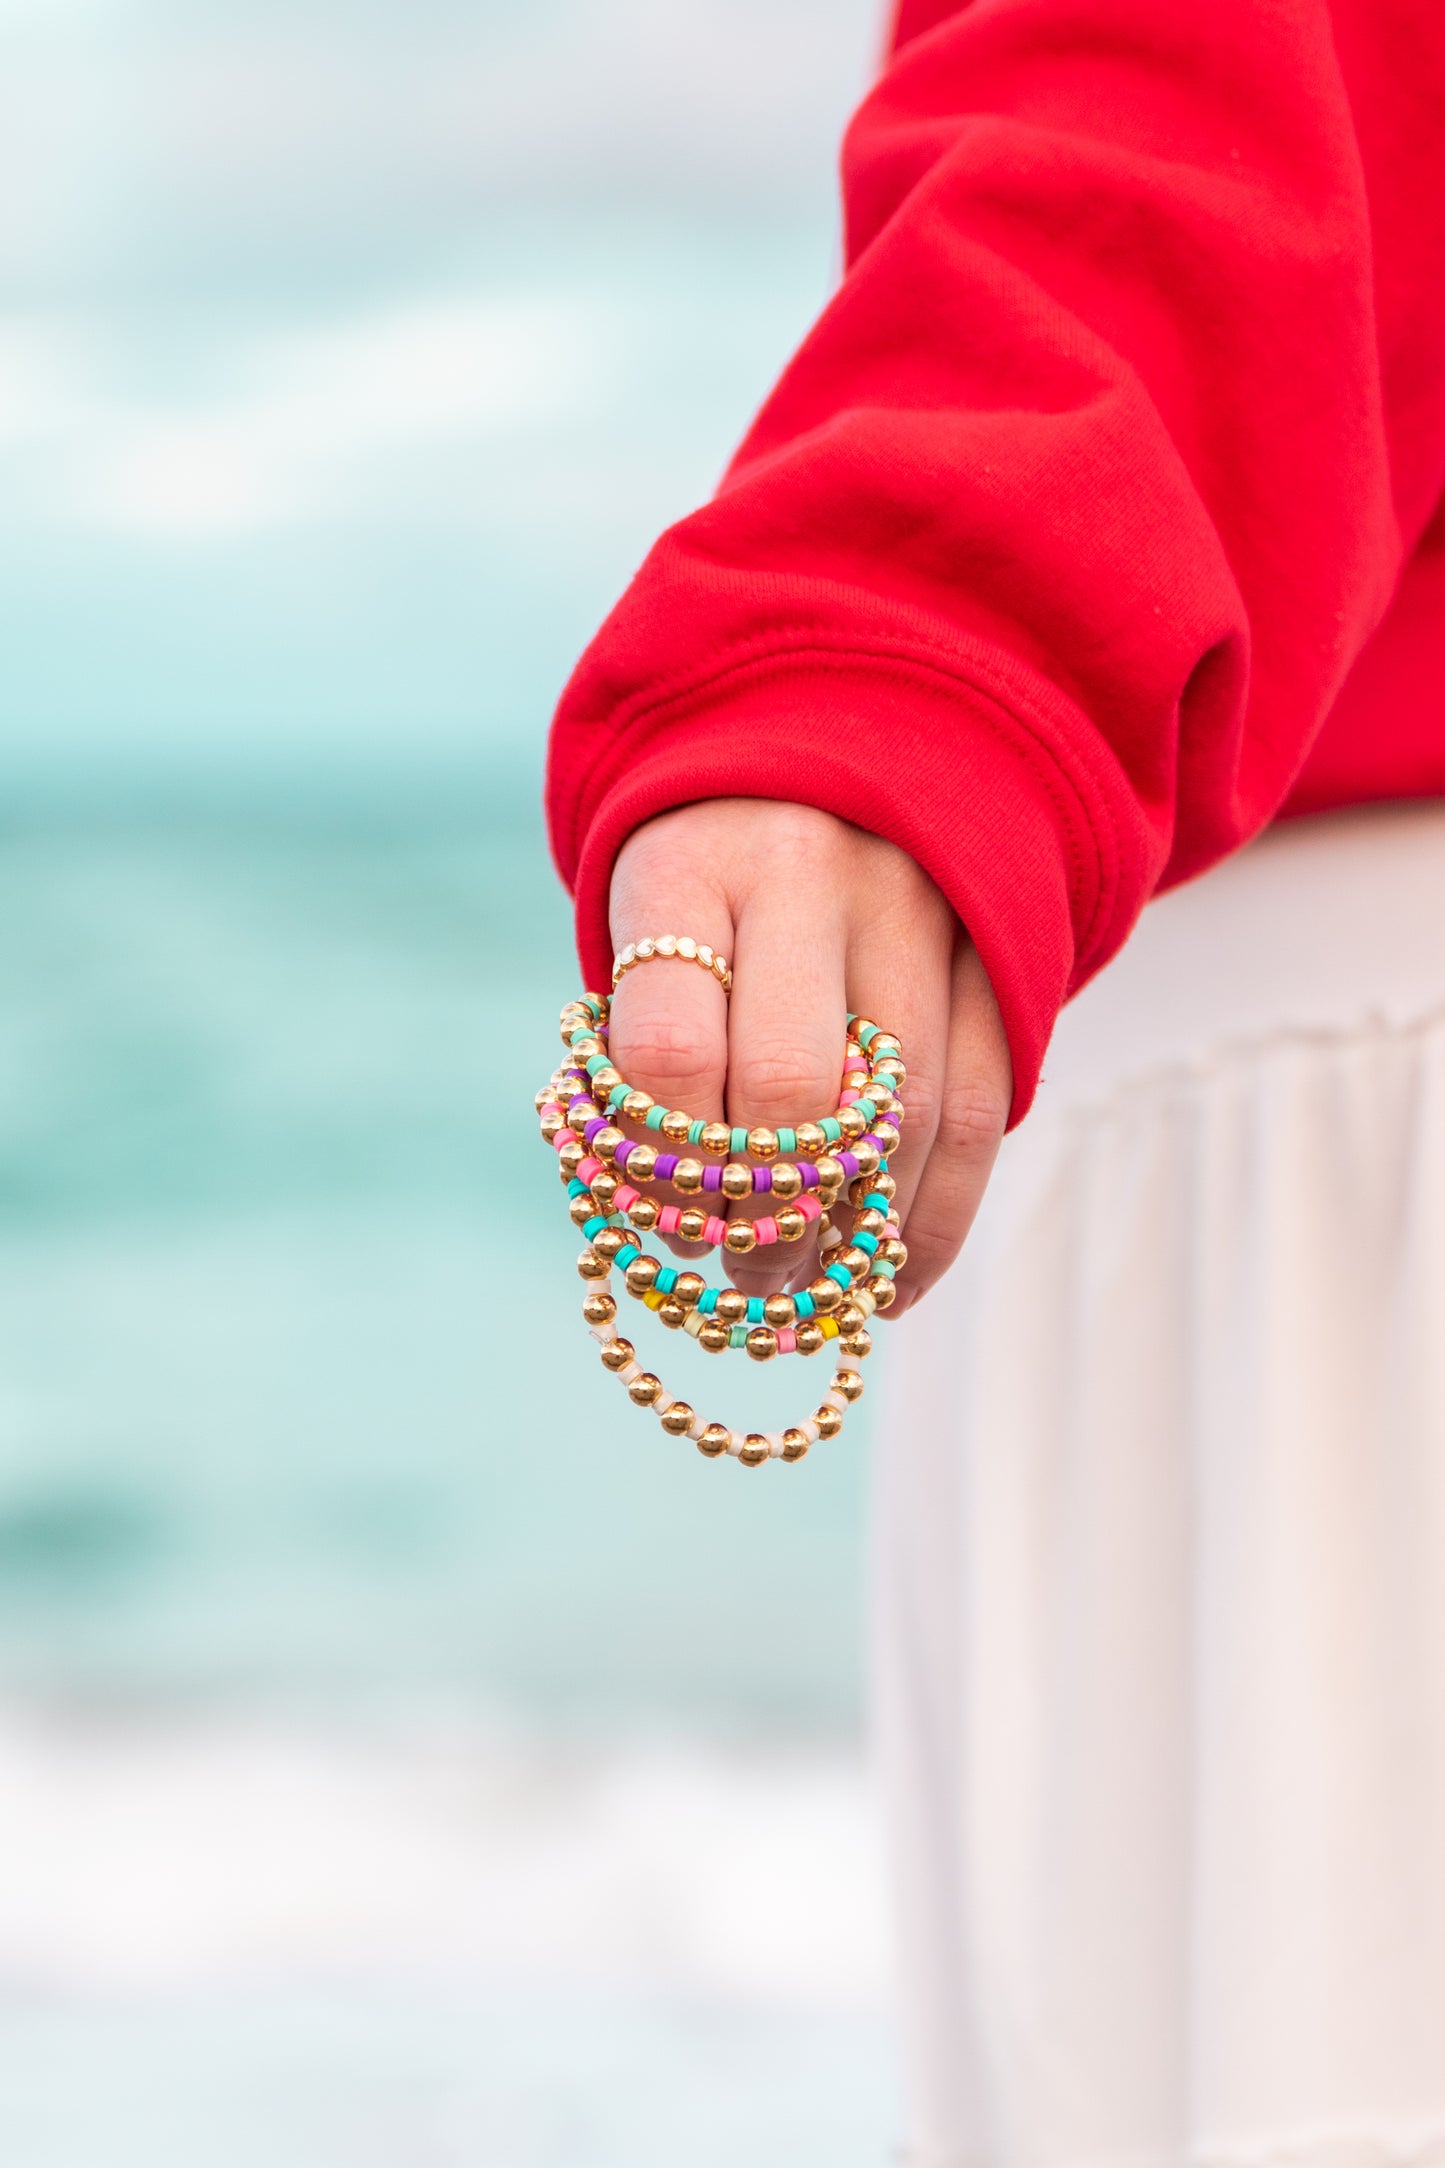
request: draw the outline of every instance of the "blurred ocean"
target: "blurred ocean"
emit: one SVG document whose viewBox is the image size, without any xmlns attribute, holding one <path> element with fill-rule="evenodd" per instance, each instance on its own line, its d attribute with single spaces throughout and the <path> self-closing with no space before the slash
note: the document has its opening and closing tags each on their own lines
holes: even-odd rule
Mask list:
<svg viewBox="0 0 1445 2168">
<path fill-rule="evenodd" d="M 575 965 L 537 811 L 543 723 L 570 662 L 659 528 L 706 493 L 779 364 L 826 296 L 836 251 L 835 141 L 877 49 L 875 0 L 0 0 L 0 1335 L 0 2168 L 762 2168 L 864 2168 L 885 2158 L 892 2122 L 879 1869 L 859 1741 L 864 1426 L 794 1470 L 714 1467 L 624 1406 L 581 1333 L 573 1231 L 530 1111 Z M 728 1382 L 739 1417 L 778 1403 L 767 1374 Z"/>
</svg>

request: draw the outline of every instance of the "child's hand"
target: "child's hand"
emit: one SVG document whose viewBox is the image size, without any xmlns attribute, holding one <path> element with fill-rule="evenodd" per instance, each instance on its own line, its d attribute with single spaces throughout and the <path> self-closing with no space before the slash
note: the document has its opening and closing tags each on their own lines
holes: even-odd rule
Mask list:
<svg viewBox="0 0 1445 2168">
<path fill-rule="evenodd" d="M 614 947 L 668 931 L 710 943 L 732 961 L 736 978 L 730 1004 L 700 967 L 676 961 L 644 964 L 625 974 L 614 1001 L 610 1052 L 627 1081 L 699 1117 L 773 1127 L 826 1116 L 836 1108 L 848 1007 L 899 1036 L 907 1069 L 901 1147 L 891 1162 L 909 1257 L 890 1316 L 898 1316 L 940 1276 L 959 1250 L 981 1199 L 1006 1123 L 1011 1097 L 1011 1061 L 996 1004 L 981 962 L 938 888 L 901 849 L 815 809 L 762 800 L 730 799 L 698 803 L 658 817 L 630 837 L 615 866 L 610 911 Z M 816 1246 L 809 1241 L 725 1259 L 731 1277 L 747 1292 L 804 1284 L 815 1267 Z"/>
</svg>

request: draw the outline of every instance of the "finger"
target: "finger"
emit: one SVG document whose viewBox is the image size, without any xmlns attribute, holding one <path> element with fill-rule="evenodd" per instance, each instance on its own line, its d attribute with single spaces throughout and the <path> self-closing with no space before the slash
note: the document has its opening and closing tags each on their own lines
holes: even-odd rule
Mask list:
<svg viewBox="0 0 1445 2168">
<path fill-rule="evenodd" d="M 727 999 L 718 981 L 694 960 L 657 955 L 628 969 L 613 995 L 609 1047 L 612 1063 L 628 1084 L 648 1095 L 663 1109 L 708 1121 L 722 1116 L 727 1056 Z M 694 869 L 684 874 L 664 836 L 654 840 L 642 831 L 620 861 L 612 895 L 611 930 L 616 948 L 673 931 L 729 956 L 732 944 L 731 916 L 722 897 L 699 882 Z M 655 1148 L 660 1155 L 691 1156 L 687 1144 L 625 1117 L 620 1124 L 630 1136 Z M 659 1182 L 646 1185 L 646 1193 L 661 1206 L 683 1209 L 700 1201 Z M 707 1246 L 660 1234 L 674 1253 L 694 1259 L 707 1254 Z"/>
<path fill-rule="evenodd" d="M 735 939 L 735 985 L 728 1022 L 727 1116 L 732 1125 L 775 1133 L 830 1115 L 836 1107 L 846 1038 L 845 927 L 841 912 L 820 911 L 821 935 L 805 942 L 799 939 L 799 884 L 769 877 L 742 904 Z M 798 1242 L 767 1240 L 743 1256 L 727 1252 L 727 1268 L 737 1285 L 750 1293 L 780 1288 L 807 1272 L 816 1253 L 810 1224 L 809 1236 Z M 802 1196 L 775 1195 L 770 1187 L 774 1165 L 796 1165 L 799 1154 L 786 1140 L 770 1158 L 754 1155 L 768 1185 L 734 1207 L 729 1217 L 775 1227 L 780 1208 L 790 1202 L 803 1211 Z"/>
<path fill-rule="evenodd" d="M 919 1300 L 955 1260 L 977 1212 L 1004 1134 L 1012 1098 L 1012 1067 L 1007 1041 L 989 981 L 973 944 L 960 931 L 953 959 L 949 1030 L 944 1075 L 930 1152 L 912 1193 L 903 1231 L 909 1258 L 890 1317 L 901 1316 Z"/>
</svg>

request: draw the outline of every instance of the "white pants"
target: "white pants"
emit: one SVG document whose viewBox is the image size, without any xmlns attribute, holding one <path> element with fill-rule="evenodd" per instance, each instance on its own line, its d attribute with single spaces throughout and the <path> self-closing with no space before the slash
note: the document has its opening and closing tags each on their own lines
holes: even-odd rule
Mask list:
<svg viewBox="0 0 1445 2168">
<path fill-rule="evenodd" d="M 891 1342 L 878 1517 L 878 1727 L 898 1878 L 911 2151 L 919 2168 L 1024 2168 L 1274 2161 L 1345 2168 L 1445 2156 L 1445 805 L 1355 813 L 1280 829 L 1197 884 L 1153 905 L 1122 957 L 1061 1019 L 1037 1109 L 1008 1144 L 965 1258 Z"/>
</svg>

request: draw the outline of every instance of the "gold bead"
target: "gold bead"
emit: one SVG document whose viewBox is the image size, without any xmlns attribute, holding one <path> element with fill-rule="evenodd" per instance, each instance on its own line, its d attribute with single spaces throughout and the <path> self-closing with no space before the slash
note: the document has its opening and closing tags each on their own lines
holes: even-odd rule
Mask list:
<svg viewBox="0 0 1445 2168">
<path fill-rule="evenodd" d="M 591 1218 L 595 1216 L 597 1209 L 595 1202 L 590 1195 L 578 1195 L 569 1202 L 568 1211 L 573 1224 L 580 1229 Z"/>
<path fill-rule="evenodd" d="M 881 1312 L 890 1308 L 896 1300 L 897 1292 L 894 1282 L 885 1275 L 870 1275 L 866 1284 L 868 1292 L 873 1296 L 876 1309 Z"/>
<path fill-rule="evenodd" d="M 676 1300 L 675 1295 L 663 1300 L 658 1306 L 656 1314 L 661 1322 L 670 1329 L 680 1329 L 685 1322 L 688 1313 L 684 1306 Z"/>
<path fill-rule="evenodd" d="M 683 1240 L 694 1241 L 701 1240 L 705 1231 L 708 1214 L 703 1208 L 696 1206 L 688 1206 L 681 1211 L 678 1224 L 678 1234 Z"/>
<path fill-rule="evenodd" d="M 643 1255 L 633 1260 L 626 1268 L 625 1279 L 629 1292 L 640 1297 L 651 1291 L 655 1284 L 661 1267 L 658 1259 L 649 1255 Z"/>
<path fill-rule="evenodd" d="M 729 1150 L 731 1141 L 731 1130 L 728 1124 L 718 1121 L 705 1123 L 700 1140 L 703 1149 L 713 1156 L 721 1156 Z"/>
<path fill-rule="evenodd" d="M 821 1186 L 835 1189 L 841 1187 L 845 1179 L 845 1171 L 837 1158 L 830 1153 L 820 1156 L 815 1162 Z"/>
<path fill-rule="evenodd" d="M 898 1056 L 891 1054 L 886 1054 L 873 1063 L 873 1074 L 880 1078 L 888 1078 L 894 1091 L 899 1090 L 906 1081 L 907 1075 L 906 1066 Z"/>
<path fill-rule="evenodd" d="M 901 1239 L 894 1237 L 883 1243 L 876 1254 L 882 1261 L 892 1263 L 898 1271 L 907 1263 L 908 1253 L 906 1246 Z"/>
<path fill-rule="evenodd" d="M 885 1215 L 876 1208 L 867 1208 L 860 1212 L 853 1229 L 854 1236 L 865 1233 L 881 1238 L 887 1224 Z"/>
<path fill-rule="evenodd" d="M 682 1436 L 686 1434 L 695 1419 L 695 1411 L 684 1401 L 675 1401 L 660 1417 L 661 1428 L 670 1436 Z"/>
<path fill-rule="evenodd" d="M 795 1337 L 798 1352 L 807 1355 L 813 1355 L 820 1351 L 825 1344 L 825 1338 L 820 1325 L 815 1319 L 802 1320 L 797 1326 Z"/>
<path fill-rule="evenodd" d="M 725 1238 L 725 1247 L 733 1254 L 740 1255 L 749 1253 L 756 1247 L 757 1239 L 754 1221 L 747 1219 L 737 1219 L 729 1222 Z"/>
<path fill-rule="evenodd" d="M 844 1419 L 840 1412 L 826 1405 L 820 1405 L 815 1411 L 813 1419 L 817 1424 L 820 1437 L 824 1439 L 835 1439 L 841 1432 L 844 1426 Z"/>
<path fill-rule="evenodd" d="M 645 1183 L 653 1179 L 658 1155 L 656 1148 L 646 1144 L 638 1144 L 628 1158 L 626 1164 L 627 1179 L 634 1183 Z"/>
<path fill-rule="evenodd" d="M 738 1456 L 743 1466 L 751 1467 L 759 1466 L 770 1457 L 770 1449 L 768 1439 L 764 1435 L 756 1433 L 748 1433 Z"/>
<path fill-rule="evenodd" d="M 621 1112 L 627 1118 L 635 1122 L 641 1122 L 655 1103 L 651 1094 L 633 1087 L 621 1102 Z"/>
<path fill-rule="evenodd" d="M 875 1035 L 871 1043 L 871 1050 L 875 1059 L 885 1054 L 900 1056 L 902 1051 L 900 1042 L 894 1034 L 881 1032 Z"/>
<path fill-rule="evenodd" d="M 796 1126 L 795 1133 L 798 1150 L 805 1155 L 811 1157 L 823 1150 L 828 1141 L 820 1125 L 813 1122 L 805 1122 Z"/>
<path fill-rule="evenodd" d="M 869 1187 L 891 1200 L 896 1195 L 896 1182 L 891 1173 L 882 1172 L 870 1180 Z"/>
<path fill-rule="evenodd" d="M 785 1203 L 774 1215 L 780 1239 L 786 1242 L 794 1242 L 802 1237 L 809 1224 L 805 1216 L 797 1206 Z"/>
<path fill-rule="evenodd" d="M 748 1298 L 738 1288 L 726 1287 L 720 1290 L 713 1314 L 726 1326 L 741 1323 L 746 1319 Z"/>
<path fill-rule="evenodd" d="M 627 1338 L 618 1338 L 602 1345 L 600 1352 L 600 1358 L 605 1368 L 614 1373 L 619 1372 L 635 1359 L 635 1348 Z"/>
<path fill-rule="evenodd" d="M 601 1099 L 606 1099 L 624 1081 L 619 1071 L 609 1064 L 592 1074 L 591 1086 L 594 1093 Z"/>
<path fill-rule="evenodd" d="M 599 1231 L 593 1242 L 593 1246 L 599 1255 L 611 1263 L 623 1247 L 630 1246 L 630 1235 L 627 1229 L 607 1227 Z"/>
<path fill-rule="evenodd" d="M 643 1407 L 650 1407 L 663 1391 L 662 1383 L 654 1374 L 645 1372 L 630 1381 L 627 1389 L 629 1397 L 636 1406 Z"/>
<path fill-rule="evenodd" d="M 747 1150 L 756 1158 L 766 1161 L 776 1158 L 779 1149 L 776 1131 L 763 1125 L 749 1130 L 747 1136 Z"/>
<path fill-rule="evenodd" d="M 586 1063 L 597 1055 L 606 1052 L 602 1042 L 595 1032 L 585 1034 L 579 1044 L 569 1046 L 569 1051 L 578 1065 L 585 1067 Z"/>
<path fill-rule="evenodd" d="M 821 1275 L 810 1284 L 807 1291 L 812 1298 L 816 1310 L 826 1315 L 835 1310 L 842 1300 L 842 1291 L 837 1282 L 826 1275 Z"/>
<path fill-rule="evenodd" d="M 614 1172 L 603 1168 L 594 1178 L 591 1187 L 591 1194 L 600 1208 L 605 1211 L 610 1210 L 618 1188 L 621 1186 L 621 1178 Z"/>
<path fill-rule="evenodd" d="M 708 1457 L 718 1457 L 728 1451 L 731 1434 L 728 1426 L 718 1423 L 708 1423 L 697 1441 L 699 1450 Z"/>
<path fill-rule="evenodd" d="M 857 1330 L 839 1333 L 839 1347 L 849 1357 L 858 1360 L 866 1359 L 872 1348 L 872 1337 L 865 1327 L 860 1326 Z"/>
<path fill-rule="evenodd" d="M 708 1353 L 721 1353 L 730 1346 L 730 1329 L 725 1325 L 710 1319 L 700 1330 L 697 1336 L 699 1345 Z"/>
<path fill-rule="evenodd" d="M 876 1035 L 879 1029 L 875 1020 L 863 1015 L 854 1016 L 849 1028 L 861 1048 L 864 1035 L 871 1032 Z"/>
<path fill-rule="evenodd" d="M 791 1201 L 799 1195 L 803 1185 L 803 1178 L 797 1165 L 788 1161 L 775 1166 L 772 1171 L 771 1194 L 784 1203 Z"/>
<path fill-rule="evenodd" d="M 901 1140 L 901 1132 L 893 1123 L 880 1118 L 875 1122 L 872 1133 L 882 1154 L 890 1157 L 899 1147 Z"/>
<path fill-rule="evenodd" d="M 692 1271 L 684 1271 L 678 1275 L 673 1291 L 676 1298 L 687 1309 L 691 1311 L 708 1285 L 702 1275 Z"/>
<path fill-rule="evenodd" d="M 623 1132 L 610 1124 L 597 1133 L 593 1140 L 593 1150 L 597 1157 L 605 1161 L 611 1161 L 618 1147 L 626 1141 Z"/>
<path fill-rule="evenodd" d="M 739 1162 L 732 1162 L 722 1170 L 721 1186 L 723 1195 L 735 1201 L 751 1195 L 753 1184 L 751 1168 Z"/>
<path fill-rule="evenodd" d="M 870 1175 L 878 1170 L 882 1155 L 878 1146 L 865 1136 L 858 1139 L 852 1149 L 861 1173 Z"/>
<path fill-rule="evenodd" d="M 833 1251 L 830 1262 L 841 1264 L 855 1280 L 866 1271 L 871 1261 L 870 1253 L 854 1245 L 847 1245 Z"/>
<path fill-rule="evenodd" d="M 586 1154 L 585 1147 L 574 1137 L 558 1151 L 559 1178 L 566 1183 L 575 1178 L 577 1170 Z"/>
<path fill-rule="evenodd" d="M 534 1096 L 534 1109 L 540 1116 L 545 1107 L 555 1101 L 556 1095 L 555 1089 L 551 1084 L 540 1087 Z"/>
<path fill-rule="evenodd" d="M 606 1259 L 599 1254 L 593 1245 L 589 1245 L 580 1253 L 577 1263 L 577 1269 L 580 1277 L 587 1281 L 605 1280 L 609 1276 L 610 1267 Z"/>
<path fill-rule="evenodd" d="M 809 1450 L 809 1441 L 804 1432 L 795 1427 L 788 1427 L 782 1434 L 782 1460 L 795 1463 L 805 1457 Z"/>
<path fill-rule="evenodd" d="M 835 1313 L 835 1321 L 838 1325 L 840 1336 L 862 1329 L 866 1322 L 865 1314 L 856 1301 L 846 1300 Z"/>
<path fill-rule="evenodd" d="M 682 1109 L 671 1109 L 665 1112 L 659 1126 L 661 1134 L 672 1142 L 685 1142 L 691 1125 L 691 1117 Z"/>
<path fill-rule="evenodd" d="M 704 1167 L 700 1160 L 690 1157 L 679 1160 L 671 1178 L 676 1189 L 683 1194 L 696 1194 L 702 1190 Z"/>
<path fill-rule="evenodd" d="M 551 1144 L 565 1126 L 565 1116 L 561 1109 L 552 1104 L 542 1117 L 540 1124 L 540 1135 L 546 1143 Z"/>
<path fill-rule="evenodd" d="M 840 1108 L 836 1117 L 844 1139 L 849 1141 L 862 1137 L 867 1126 L 865 1118 L 854 1104 Z"/>
<path fill-rule="evenodd" d="M 617 1314 L 617 1303 L 614 1297 L 604 1290 L 594 1290 L 585 1297 L 582 1309 L 583 1318 L 589 1326 L 598 1326 L 613 1321 Z"/>
<path fill-rule="evenodd" d="M 767 1326 L 758 1326 L 748 1333 L 745 1345 L 747 1354 L 756 1361 L 765 1362 L 774 1358 L 778 1353 L 777 1334 Z"/>
<path fill-rule="evenodd" d="M 791 1296 L 780 1291 L 765 1297 L 763 1311 L 765 1322 L 776 1329 L 786 1329 L 794 1324 L 796 1317 L 796 1306 Z"/>
<path fill-rule="evenodd" d="M 583 1099 L 572 1105 L 567 1111 L 566 1120 L 567 1126 L 579 1138 L 590 1122 L 596 1118 L 596 1108 L 588 1101 Z"/>
<path fill-rule="evenodd" d="M 841 1368 L 835 1372 L 833 1383 L 835 1389 L 843 1394 L 850 1403 L 856 1402 L 862 1395 L 865 1389 L 863 1377 L 857 1370 Z"/>
<path fill-rule="evenodd" d="M 649 1232 L 656 1226 L 661 1209 L 654 1199 L 646 1198 L 639 1198 L 629 1211 L 629 1217 L 633 1225 L 640 1231 Z"/>
</svg>

